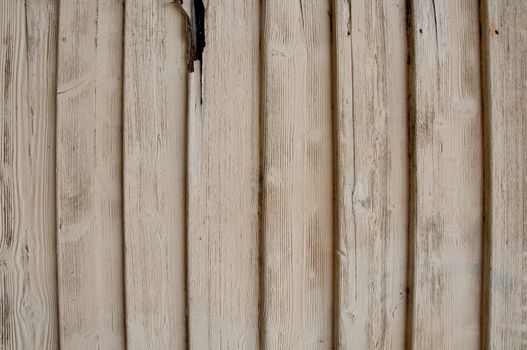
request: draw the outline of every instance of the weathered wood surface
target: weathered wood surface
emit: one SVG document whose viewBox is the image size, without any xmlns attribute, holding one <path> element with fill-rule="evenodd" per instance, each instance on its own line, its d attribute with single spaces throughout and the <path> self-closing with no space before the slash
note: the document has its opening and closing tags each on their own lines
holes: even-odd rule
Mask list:
<svg viewBox="0 0 527 350">
<path fill-rule="evenodd" d="M 61 347 L 68 349 L 94 348 L 123 349 L 125 344 L 124 329 L 124 315 L 122 203 L 122 139 L 122 60 L 123 8 L 121 2 L 108 0 L 89 1 L 78 0 L 60 2 L 57 86 L 57 171 L 58 277 Z"/>
<path fill-rule="evenodd" d="M 125 4 L 124 129 L 124 202 L 126 309 L 127 347 L 131 349 L 184 349 L 186 340 L 185 315 L 185 128 L 187 95 L 186 90 L 185 35 L 183 18 L 174 5 L 167 1 L 128 0 Z"/>
<path fill-rule="evenodd" d="M 55 349 L 58 345 L 58 326 L 56 293 L 55 222 L 55 109 L 57 22 L 57 1 L 27 1 L 2 0 L 0 6 L 0 209 L 0 349 Z"/>
<path fill-rule="evenodd" d="M 485 144 L 487 155 L 485 167 L 486 223 L 485 251 L 487 264 L 485 268 L 486 294 L 484 316 L 485 335 L 483 339 L 485 349 L 527 349 L 527 2 L 520 0 L 503 2 L 487 0 L 482 3 L 483 71 L 485 94 Z"/>
<path fill-rule="evenodd" d="M 203 1 L 206 10 L 205 19 L 206 41 L 201 70 L 201 105 L 196 106 L 198 96 L 199 70 L 191 75 L 191 105 L 189 116 L 189 142 L 188 189 L 189 210 L 188 214 L 189 322 L 190 349 L 252 349 L 258 347 L 258 316 L 259 276 L 258 272 L 259 236 L 258 204 L 259 180 L 259 0 L 234 0 L 229 2 Z"/>
<path fill-rule="evenodd" d="M 409 346 L 415 349 L 474 349 L 480 346 L 480 333 L 482 214 L 482 129 L 479 32 L 479 8 L 477 0 L 463 1 L 429 1 L 413 0 L 411 9 L 413 46 L 411 51 L 412 65 L 411 129 L 413 142 L 411 221 L 411 291 L 409 323 Z"/>
<path fill-rule="evenodd" d="M 187 72 L 185 16 L 171 0 L 0 0 L 0 349 L 104 348 L 109 349 L 331 349 L 474 349 L 522 349 L 527 347 L 527 204 L 527 118 L 527 4 L 523 0 L 493 1 L 419 0 L 205 1 L 205 50 L 193 73 Z M 188 0 L 181 5 L 191 15 L 194 2 Z"/>
<path fill-rule="evenodd" d="M 263 347 L 270 349 L 329 349 L 332 345 L 333 269 L 333 189 L 331 72 L 331 32 L 330 1 L 295 2 L 271 0 L 264 3 L 263 24 L 263 93 L 262 97 L 263 113 L 264 171 L 263 196 L 263 307 Z"/>
<path fill-rule="evenodd" d="M 350 1 L 334 0 L 335 66 L 335 104 L 337 159 L 337 208 L 338 213 L 337 272 L 335 285 L 338 290 L 336 305 L 336 347 L 344 349 L 404 349 L 406 324 L 406 302 L 408 209 L 407 110 L 407 69 L 406 62 L 407 50 L 405 26 L 405 1 Z"/>
</svg>

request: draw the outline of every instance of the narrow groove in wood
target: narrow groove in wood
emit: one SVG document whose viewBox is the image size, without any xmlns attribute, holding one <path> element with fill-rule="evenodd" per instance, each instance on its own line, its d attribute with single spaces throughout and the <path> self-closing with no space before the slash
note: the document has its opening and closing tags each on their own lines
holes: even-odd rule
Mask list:
<svg viewBox="0 0 527 350">
<path fill-rule="evenodd" d="M 482 94 L 481 105 L 482 103 L 482 128 L 483 132 L 482 143 L 483 156 L 482 169 L 483 185 L 482 189 L 483 193 L 483 218 L 482 241 L 482 252 L 481 299 L 481 344 L 480 349 L 485 350 L 490 349 L 490 338 L 489 336 L 491 300 L 490 295 L 490 266 L 492 249 L 490 244 L 491 238 L 491 232 L 490 232 L 492 216 L 491 209 L 492 176 L 491 159 L 491 148 L 492 142 L 491 138 L 490 125 L 487 101 L 490 101 L 490 90 L 488 84 L 488 35 L 485 29 L 488 25 L 488 18 L 485 9 L 488 5 L 488 0 L 481 0 L 479 4 L 480 28 L 481 88 Z"/>
<path fill-rule="evenodd" d="M 186 105 L 184 143 L 184 165 L 185 169 L 184 176 L 184 184 L 185 188 L 184 193 L 184 206 L 185 216 L 184 215 L 185 226 L 184 231 L 185 277 L 185 349 L 189 350 L 191 341 L 190 336 L 190 302 L 191 298 L 190 289 L 189 253 L 190 249 L 189 245 L 190 243 L 189 235 L 190 229 L 189 225 L 190 209 L 191 208 L 189 199 L 190 195 L 189 191 L 190 185 L 190 136 L 191 130 L 190 130 L 192 119 L 197 119 L 201 117 L 200 113 L 196 113 L 196 100 L 201 100 L 200 94 L 201 86 L 195 84 L 195 79 L 196 75 L 201 78 L 202 61 L 192 62 L 191 66 L 187 61 L 186 90 Z M 181 8 L 186 12 L 181 14 L 185 17 L 187 13 L 191 13 L 194 6 L 194 0 L 183 2 Z M 189 33 L 187 32 L 186 44 L 187 46 L 187 51 L 192 49 L 188 45 L 196 45 L 190 41 L 196 40 L 188 37 Z M 194 32 L 193 37 L 196 36 Z"/>
<path fill-rule="evenodd" d="M 186 87 L 187 112 L 185 120 L 185 132 L 184 136 L 185 140 L 184 163 L 185 170 L 184 181 L 185 186 L 184 197 L 184 209 L 185 213 L 184 218 L 184 224 L 185 228 L 184 233 L 184 255 L 185 265 L 184 270 L 185 292 L 184 304 L 185 320 L 185 349 L 190 350 L 189 317 L 189 302 L 190 298 L 189 287 L 189 271 L 188 267 L 189 255 L 189 249 L 188 245 L 189 240 L 188 236 L 189 230 L 188 220 L 189 212 L 189 199 L 188 189 L 189 167 L 188 168 L 189 161 L 188 146 L 189 124 L 189 119 L 191 116 L 189 109 L 190 101 L 189 102 L 190 85 L 189 80 L 190 78 L 187 74 Z"/>
<path fill-rule="evenodd" d="M 59 268 L 58 264 L 59 258 L 59 237 L 58 233 L 59 223 L 59 198 L 59 194 L 56 190 L 58 187 L 58 169 L 57 167 L 58 151 L 57 147 L 59 135 L 58 129 L 55 124 L 54 133 L 54 160 L 53 164 L 54 168 L 54 176 L 55 200 L 54 204 L 55 214 L 54 218 L 55 224 L 55 255 L 56 263 L 55 268 L 56 288 L 56 292 L 57 332 L 57 349 L 62 349 L 61 340 L 63 336 L 60 325 L 61 303 L 62 303 L 60 290 L 59 290 L 58 285 L 60 278 Z M 59 51 L 58 43 L 59 37 L 59 30 L 61 22 L 61 11 L 60 0 L 56 0 L 57 5 L 56 38 L 57 43 L 55 47 L 55 82 L 58 82 L 58 78 L 59 72 L 58 73 L 59 61 L 58 63 Z M 58 85 L 56 83 L 54 99 L 55 106 L 58 106 Z M 55 108 L 54 120 L 56 124 L 58 120 L 58 109 Z"/>
<path fill-rule="evenodd" d="M 265 169 L 266 165 L 265 152 L 266 143 L 265 120 L 265 78 L 265 66 L 263 58 L 265 53 L 265 7 L 264 2 L 267 0 L 259 0 L 259 33 L 258 37 L 259 41 L 259 107 L 258 111 L 259 115 L 259 164 L 258 201 L 259 213 L 258 211 L 259 229 L 258 245 L 259 251 L 258 268 L 259 280 L 258 317 L 258 349 L 265 350 L 265 302 L 266 284 L 264 272 L 264 268 L 266 263 L 265 258 L 266 253 L 265 246 L 265 215 L 266 209 L 265 186 L 266 176 Z"/>
<path fill-rule="evenodd" d="M 128 336 L 127 311 L 126 271 L 126 246 L 125 241 L 126 237 L 125 226 L 125 179 L 124 175 L 125 163 L 125 144 L 124 140 L 125 134 L 124 109 L 125 97 L 125 61 L 126 49 L 125 44 L 126 26 L 125 3 L 126 0 L 120 0 L 122 5 L 123 11 L 121 27 L 121 34 L 122 38 L 121 45 L 121 109 L 120 117 L 121 121 L 120 135 L 121 143 L 120 147 L 121 163 L 121 171 L 120 175 L 121 181 L 121 226 L 122 230 L 121 235 L 122 245 L 121 249 L 122 259 L 123 273 L 121 278 L 122 282 L 123 319 L 124 350 L 128 349 Z"/>
<path fill-rule="evenodd" d="M 408 114 L 408 173 L 409 188 L 408 195 L 408 244 L 407 257 L 407 284 L 406 295 L 407 299 L 405 349 L 413 349 L 413 338 L 414 306 L 413 297 L 415 294 L 415 254 L 414 256 L 415 236 L 414 230 L 415 224 L 415 208 L 416 204 L 415 195 L 416 174 L 415 167 L 415 150 L 416 146 L 415 137 L 415 103 L 414 99 L 415 93 L 415 74 L 414 70 L 415 60 L 415 49 L 413 21 L 413 0 L 406 0 L 406 6 L 405 10 L 406 14 L 407 52 L 407 78 L 408 94 L 407 98 Z"/>
<path fill-rule="evenodd" d="M 188 70 L 185 79 L 185 94 L 186 109 L 184 127 L 184 157 L 183 161 L 184 171 L 184 253 L 184 280 L 185 286 L 184 297 L 185 327 L 184 325 L 185 339 L 185 349 L 190 350 L 189 314 L 190 293 L 189 278 L 189 207 L 189 134 L 190 118 L 195 117 L 192 113 L 192 107 L 191 94 L 193 94 L 191 80 L 192 79 L 190 70 Z M 187 11 L 194 7 L 194 0 L 189 0 L 181 5 L 186 12 Z M 198 74 L 201 74 L 201 66 L 202 60 L 197 64 L 200 64 Z M 193 45 L 189 41 L 187 36 L 187 50 L 189 50 L 188 45 Z M 194 70 L 194 61 L 191 66 Z M 189 66 L 189 62 L 187 62 L 187 66 Z"/>
<path fill-rule="evenodd" d="M 339 205 L 342 193 L 339 189 L 341 185 L 340 180 L 339 151 L 339 134 L 338 111 L 337 106 L 339 102 L 337 93 L 338 87 L 338 56 L 337 40 L 339 40 L 337 33 L 337 15 L 338 7 L 337 2 L 341 0 L 332 0 L 330 9 L 331 13 L 330 29 L 331 37 L 331 87 L 332 105 L 331 109 L 332 127 L 332 153 L 333 199 L 332 203 L 333 209 L 333 248 L 332 256 L 333 260 L 332 273 L 333 282 L 332 329 L 332 339 L 331 349 L 339 349 L 340 288 L 339 274 L 340 266 L 338 255 L 340 235 L 340 213 L 341 209 Z"/>
</svg>

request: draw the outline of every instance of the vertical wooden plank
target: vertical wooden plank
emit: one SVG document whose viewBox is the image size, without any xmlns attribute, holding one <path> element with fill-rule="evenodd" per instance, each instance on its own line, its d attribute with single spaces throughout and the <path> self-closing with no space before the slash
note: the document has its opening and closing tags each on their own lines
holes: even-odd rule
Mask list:
<svg viewBox="0 0 527 350">
<path fill-rule="evenodd" d="M 482 219 L 482 131 L 479 40 L 479 8 L 477 0 L 464 1 L 450 0 L 445 1 L 415 0 L 412 4 L 413 24 L 411 29 L 413 38 L 413 111 L 412 127 L 414 142 L 412 225 L 412 257 L 413 279 L 410 323 L 411 327 L 410 340 L 414 349 L 442 349 L 447 348 L 474 349 L 480 346 L 480 306 Z"/>
<path fill-rule="evenodd" d="M 61 1 L 59 24 L 57 108 L 57 197 L 59 302 L 61 346 L 66 349 L 95 348 L 124 349 L 124 319 L 122 203 L 122 169 L 121 144 L 122 116 L 122 53 L 123 11 L 122 2 L 107 0 L 90 1 L 76 0 L 72 1 Z"/>
<path fill-rule="evenodd" d="M 183 18 L 171 1 L 157 1 L 127 0 L 125 7 L 125 77 L 124 100 L 124 202 L 126 305 L 127 343 L 129 349 L 184 349 L 186 336 L 185 325 L 185 146 L 186 91 L 185 32 Z"/>
<path fill-rule="evenodd" d="M 270 349 L 328 349 L 332 346 L 333 256 L 333 189 L 332 134 L 331 31 L 330 0 L 306 1 L 289 1 L 269 0 L 264 3 L 264 93 L 263 100 L 264 126 L 264 237 L 264 328 L 263 345 Z"/>
<path fill-rule="evenodd" d="M 196 107 L 197 96 L 192 94 L 189 121 L 189 254 L 189 307 L 190 349 L 252 349 L 258 347 L 258 300 L 259 296 L 258 249 L 259 226 L 258 211 L 259 161 L 259 0 L 234 0 L 229 2 L 215 1 L 204 1 L 206 42 L 201 69 L 201 114 Z M 199 82 L 199 69 L 191 77 L 191 90 L 195 93 L 195 87 Z"/>
<path fill-rule="evenodd" d="M 57 1 L 43 0 L 27 2 L 23 1 L 3 0 L 0 4 L 0 163 L 0 332 L 0 349 L 55 349 L 58 345 L 58 329 L 56 295 L 55 221 L 55 182 L 54 171 L 55 149 L 55 121 Z"/>
<path fill-rule="evenodd" d="M 336 120 L 338 156 L 338 177 L 337 182 L 339 237 L 337 244 L 338 293 L 337 314 L 337 349 L 404 349 L 406 324 L 407 240 L 408 163 L 407 158 L 407 90 L 405 0 L 366 1 L 335 0 L 334 26 L 336 57 Z"/>
<path fill-rule="evenodd" d="M 505 2 L 488 0 L 482 4 L 485 102 L 485 124 L 486 134 L 485 141 L 487 153 L 486 182 L 486 258 L 489 263 L 486 267 L 486 296 L 484 324 L 486 333 L 484 349 L 527 349 L 527 106 L 526 102 L 527 90 L 527 2 L 519 0 Z"/>
</svg>

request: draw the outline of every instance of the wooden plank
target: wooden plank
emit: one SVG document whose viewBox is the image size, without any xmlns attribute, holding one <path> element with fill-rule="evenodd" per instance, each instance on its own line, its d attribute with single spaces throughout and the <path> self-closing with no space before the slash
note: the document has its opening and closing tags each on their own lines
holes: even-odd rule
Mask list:
<svg viewBox="0 0 527 350">
<path fill-rule="evenodd" d="M 484 349 L 527 349 L 527 106 L 526 102 L 527 88 L 527 2 L 520 0 L 503 2 L 486 0 L 482 5 L 483 63 L 485 95 L 484 105 L 485 109 L 486 179 L 486 238 L 486 296 L 484 314 Z"/>
<path fill-rule="evenodd" d="M 60 2 L 58 58 L 57 117 L 57 174 L 58 278 L 61 346 L 68 349 L 93 348 L 123 349 L 125 341 L 124 334 L 124 315 L 122 203 L 122 158 L 121 154 L 122 106 L 122 56 L 123 8 L 120 2 L 106 0 L 90 1 L 76 0 Z"/>
<path fill-rule="evenodd" d="M 57 2 L 44 0 L 27 2 L 20 0 L 1 0 L 0 5 L 0 114 L 0 210 L 0 349 L 55 349 L 58 345 L 58 329 L 56 291 L 55 224 L 55 179 L 54 175 L 55 139 L 56 44 L 57 38 Z"/>
<path fill-rule="evenodd" d="M 413 277 L 409 340 L 414 349 L 443 349 L 447 348 L 474 349 L 479 347 L 480 337 L 482 211 L 482 135 L 479 29 L 479 6 L 477 0 L 463 1 L 452 0 L 442 1 L 429 1 L 413 0 L 412 5 L 412 19 L 411 34 L 413 39 L 412 62 L 413 67 L 412 116 L 411 122 L 413 142 L 413 192 L 411 226 L 412 253 L 411 258 Z"/>
<path fill-rule="evenodd" d="M 258 347 L 258 304 L 259 292 L 258 257 L 259 222 L 258 217 L 259 160 L 259 0 L 234 0 L 229 2 L 213 1 L 204 1 L 205 15 L 206 46 L 204 51 L 201 81 L 201 105 L 196 104 L 199 99 L 199 70 L 192 74 L 190 82 L 189 149 L 188 189 L 189 193 L 189 315 L 190 349 L 254 349 Z"/>
<path fill-rule="evenodd" d="M 333 200 L 331 42 L 330 1 L 302 1 L 296 2 L 271 0 L 264 3 L 264 77 L 263 111 L 264 125 L 264 227 L 263 231 L 264 253 L 264 285 L 263 346 L 270 349 L 328 349 L 332 347 L 333 253 Z"/>
<path fill-rule="evenodd" d="M 407 247 L 408 217 L 407 104 L 407 75 L 406 62 L 407 54 L 405 0 L 367 1 L 349 1 L 335 0 L 334 5 L 336 64 L 336 114 L 338 174 L 337 185 L 339 238 L 337 244 L 337 275 L 338 301 L 336 305 L 337 349 L 404 349 L 406 325 Z"/>
<path fill-rule="evenodd" d="M 185 319 L 185 143 L 186 94 L 185 33 L 183 18 L 171 1 L 155 1 L 127 0 L 125 7 L 125 66 L 124 111 L 124 210 L 127 348 L 132 349 L 184 349 L 186 340 Z"/>
</svg>

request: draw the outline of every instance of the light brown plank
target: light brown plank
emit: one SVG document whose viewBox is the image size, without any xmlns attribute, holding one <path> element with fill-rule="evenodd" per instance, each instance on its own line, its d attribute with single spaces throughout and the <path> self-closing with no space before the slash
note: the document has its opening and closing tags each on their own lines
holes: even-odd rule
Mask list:
<svg viewBox="0 0 527 350">
<path fill-rule="evenodd" d="M 338 180 L 337 186 L 339 235 L 336 286 L 339 290 L 336 306 L 337 349 L 404 349 L 406 322 L 408 180 L 407 143 L 407 90 L 405 0 L 367 1 L 334 0 L 336 71 L 336 128 L 338 163 Z"/>
<path fill-rule="evenodd" d="M 413 152 L 413 193 L 411 225 L 413 286 L 410 312 L 411 346 L 416 349 L 477 349 L 480 343 L 480 332 L 482 212 L 482 135 L 479 29 L 479 8 L 477 0 L 457 1 L 414 0 L 412 4 L 413 70 L 412 112 Z"/>
<path fill-rule="evenodd" d="M 268 349 L 328 349 L 332 347 L 333 261 L 333 176 L 332 168 L 331 45 L 330 1 L 289 1 L 269 0 L 264 3 L 264 26 L 263 41 L 264 77 L 263 115 L 264 121 L 264 228 L 263 232 L 264 252 L 264 283 L 263 346 Z"/>
<path fill-rule="evenodd" d="M 3 0 L 0 5 L 0 182 L 0 349 L 55 349 L 58 345 L 58 331 L 56 289 L 55 226 L 55 179 L 54 175 L 55 143 L 56 44 L 57 36 L 57 2 L 43 0 L 27 2 L 23 1 Z"/>
<path fill-rule="evenodd" d="M 57 175 L 58 275 L 61 347 L 68 349 L 93 348 L 124 349 L 124 321 L 122 201 L 122 137 L 122 62 L 123 8 L 121 2 L 108 0 L 88 1 L 61 1 L 59 24 L 57 107 Z"/>
<path fill-rule="evenodd" d="M 189 307 L 190 349 L 253 349 L 258 347 L 258 299 L 259 295 L 258 254 L 259 223 L 258 218 L 259 148 L 259 0 L 234 0 L 229 2 L 205 1 L 205 17 L 206 45 L 203 55 L 202 78 L 202 104 L 198 105 L 199 70 L 191 75 L 191 106 L 189 116 L 189 223 Z"/>
<path fill-rule="evenodd" d="M 185 49 L 183 18 L 171 1 L 155 1 L 127 0 L 125 8 L 125 77 L 124 100 L 124 209 L 127 349 L 184 349 L 186 336 L 185 323 L 185 180 L 185 156 L 186 78 Z"/>
<path fill-rule="evenodd" d="M 527 349 L 527 102 L 527 2 L 521 0 L 507 1 L 499 1 L 487 0 L 482 3 L 482 21 L 485 100 L 485 141 L 487 154 L 486 165 L 486 256 L 488 263 L 485 273 L 486 279 L 486 297 L 484 307 L 485 349 Z"/>
</svg>

